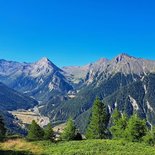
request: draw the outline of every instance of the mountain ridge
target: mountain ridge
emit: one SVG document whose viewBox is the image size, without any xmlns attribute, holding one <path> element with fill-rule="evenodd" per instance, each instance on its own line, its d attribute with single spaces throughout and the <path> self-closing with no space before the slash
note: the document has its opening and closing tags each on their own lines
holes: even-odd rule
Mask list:
<svg viewBox="0 0 155 155">
<path fill-rule="evenodd" d="M 28 64 L 27 63 L 21 64 L 15 63 L 4 62 L 9 65 L 3 66 L 0 59 L 0 81 L 3 82 L 4 81 L 14 88 L 17 90 L 35 98 L 39 101 L 41 100 L 40 105 L 41 105 L 39 109 L 41 114 L 49 117 L 52 123 L 65 122 L 68 117 L 72 116 L 76 123 L 83 132 L 86 128 L 94 99 L 98 96 L 106 103 L 110 114 L 114 110 L 116 101 L 118 101 L 117 105 L 123 104 L 122 105 L 119 111 L 127 113 L 129 116 L 135 111 L 142 117 L 146 119 L 151 124 L 155 124 L 155 123 L 152 119 L 154 115 L 155 108 L 153 94 L 155 88 L 153 87 L 155 83 L 155 60 L 148 60 L 141 58 L 137 58 L 124 53 L 122 53 L 110 60 L 105 58 L 102 58 L 97 61 L 93 63 L 88 64 L 84 66 L 72 66 L 60 68 L 51 62 L 48 58 L 44 58 L 34 63 Z M 141 99 L 134 95 L 137 91 L 140 97 L 142 95 Z M 82 126 L 80 125 L 82 120 L 86 119 Z M 148 81 L 148 83 L 152 83 L 152 86 L 146 82 L 142 80 Z M 6 69 L 8 71 L 6 75 L 5 74 Z M 149 94 L 145 93 L 149 91 Z M 143 108 L 139 108 L 142 106 L 143 104 Z M 137 90 L 141 90 L 140 92 Z"/>
<path fill-rule="evenodd" d="M 69 82 L 63 74 L 63 71 L 55 65 L 48 59 L 46 58 L 42 58 L 42 59 L 34 63 L 21 63 L 10 61 L 0 61 L 0 81 L 4 83 L 10 87 L 23 93 L 25 93 L 36 98 L 36 99 L 41 100 L 45 99 L 47 94 L 53 90 L 54 91 L 59 91 L 59 92 L 71 90 L 73 88 L 72 87 Z M 42 92 L 43 96 L 37 94 L 41 93 Z M 66 86 L 64 88 L 63 84 L 64 85 Z"/>
</svg>

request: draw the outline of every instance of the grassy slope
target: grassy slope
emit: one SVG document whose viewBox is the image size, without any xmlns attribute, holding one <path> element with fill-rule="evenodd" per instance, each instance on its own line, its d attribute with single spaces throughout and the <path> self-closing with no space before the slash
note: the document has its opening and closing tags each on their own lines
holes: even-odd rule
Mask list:
<svg viewBox="0 0 155 155">
<path fill-rule="evenodd" d="M 0 143 L 0 146 L 1 150 L 9 150 L 22 151 L 28 154 L 30 152 L 31 152 L 36 155 L 38 154 L 51 155 L 95 155 L 144 155 L 154 155 L 155 153 L 155 149 L 154 147 L 146 146 L 145 144 L 133 143 L 127 143 L 122 141 L 108 140 L 92 140 L 78 141 L 66 142 L 62 142 L 55 144 L 52 143 L 47 141 L 37 142 L 27 142 L 23 140 L 17 139 L 19 140 L 14 140 L 3 143 L 4 144 Z"/>
</svg>

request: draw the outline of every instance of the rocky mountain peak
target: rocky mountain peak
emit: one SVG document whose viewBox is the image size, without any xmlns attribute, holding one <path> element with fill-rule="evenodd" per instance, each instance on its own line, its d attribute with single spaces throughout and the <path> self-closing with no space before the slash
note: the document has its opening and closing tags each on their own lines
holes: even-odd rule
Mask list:
<svg viewBox="0 0 155 155">
<path fill-rule="evenodd" d="M 59 68 L 51 61 L 46 57 L 44 57 L 42 58 L 38 61 L 36 63 L 32 64 L 34 67 L 35 68 L 39 68 L 39 70 L 52 70 L 63 71 Z"/>
<path fill-rule="evenodd" d="M 39 60 L 45 62 L 51 61 L 46 57 L 44 57 Z"/>
<path fill-rule="evenodd" d="M 115 59 L 117 63 L 125 60 L 129 60 L 133 58 L 135 58 L 125 53 L 121 53 L 123 54 L 118 55 Z"/>
<path fill-rule="evenodd" d="M 56 71 L 59 71 L 59 68 L 53 64 L 50 60 L 46 58 L 42 58 L 42 59 L 32 64 L 31 64 L 30 68 L 27 72 L 29 73 L 27 74 L 34 78 L 41 78 L 43 79 L 47 77 Z"/>
<path fill-rule="evenodd" d="M 48 65 L 53 64 L 47 57 L 44 57 L 42 58 L 38 61 L 36 63 L 41 65 L 45 65 L 48 64 L 50 64 Z"/>
</svg>

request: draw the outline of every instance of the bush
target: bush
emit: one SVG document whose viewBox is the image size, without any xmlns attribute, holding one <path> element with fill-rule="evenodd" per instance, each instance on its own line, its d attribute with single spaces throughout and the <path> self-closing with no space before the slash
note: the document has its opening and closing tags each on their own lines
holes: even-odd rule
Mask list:
<svg viewBox="0 0 155 155">
<path fill-rule="evenodd" d="M 150 132 L 148 133 L 147 134 L 147 135 L 143 137 L 143 140 L 145 143 L 150 145 L 153 146 L 155 142 L 154 141 L 152 134 Z"/>
<path fill-rule="evenodd" d="M 147 133 L 143 138 L 143 140 L 145 143 L 150 145 L 153 146 L 155 145 L 155 127 L 153 127 L 152 130 L 147 132 Z"/>
</svg>

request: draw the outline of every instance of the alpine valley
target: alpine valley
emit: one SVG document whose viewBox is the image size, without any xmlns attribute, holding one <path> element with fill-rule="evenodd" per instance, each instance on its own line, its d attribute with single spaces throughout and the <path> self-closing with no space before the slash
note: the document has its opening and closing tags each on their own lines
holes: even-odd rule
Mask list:
<svg viewBox="0 0 155 155">
<path fill-rule="evenodd" d="M 85 132 L 86 127 L 89 121 L 92 105 L 94 100 L 97 96 L 105 102 L 108 108 L 109 114 L 117 107 L 121 113 L 125 113 L 129 116 L 136 112 L 140 117 L 145 118 L 150 126 L 155 124 L 155 120 L 153 119 L 155 116 L 155 61 L 151 60 L 147 60 L 140 58 L 136 58 L 123 53 L 110 60 L 103 58 L 93 63 L 88 64 L 84 66 L 72 66 L 60 68 L 55 65 L 48 58 L 43 58 L 37 62 L 33 63 L 21 63 L 12 61 L 0 60 L 0 109 L 5 118 L 8 126 L 12 132 L 19 132 L 19 128 L 23 128 L 22 123 L 26 125 L 14 112 L 30 112 L 37 113 L 42 119 L 47 118 L 54 125 L 63 124 L 71 115 L 81 132 Z M 32 115 L 32 117 L 36 115 Z"/>
</svg>

